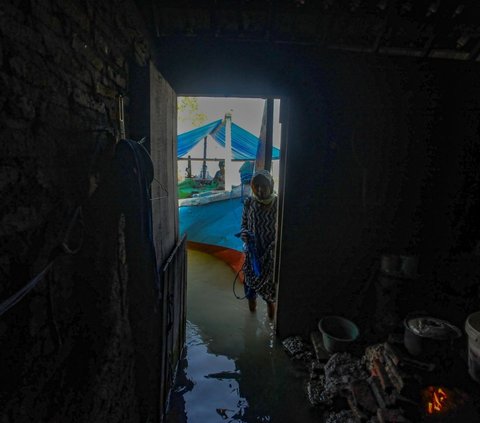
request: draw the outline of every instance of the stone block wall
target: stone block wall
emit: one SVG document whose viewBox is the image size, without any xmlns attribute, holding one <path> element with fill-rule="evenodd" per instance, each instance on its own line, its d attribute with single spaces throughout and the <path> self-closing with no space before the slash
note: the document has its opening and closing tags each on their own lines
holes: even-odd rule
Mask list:
<svg viewBox="0 0 480 423">
<path fill-rule="evenodd" d="M 3 423 L 44 422 L 120 422 L 155 421 L 155 404 L 139 404 L 136 393 L 135 366 L 126 295 L 128 272 L 122 216 L 117 205 L 112 164 L 115 140 L 118 135 L 118 95 L 129 95 L 129 62 L 145 67 L 149 58 L 149 44 L 140 14 L 132 0 L 5 0 L 0 7 L 0 277 L 0 302 L 16 292 L 44 268 L 59 251 L 77 207 L 82 206 L 82 216 L 75 220 L 70 232 L 69 246 L 80 251 L 74 255 L 60 254 L 45 277 L 26 297 L 0 317 L 0 359 L 2 370 L 0 389 L 0 419 Z"/>
</svg>

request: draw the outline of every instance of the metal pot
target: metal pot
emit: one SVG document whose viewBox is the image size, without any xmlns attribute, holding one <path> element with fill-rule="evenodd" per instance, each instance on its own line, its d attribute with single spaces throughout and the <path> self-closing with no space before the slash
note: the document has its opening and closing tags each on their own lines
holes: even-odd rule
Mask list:
<svg viewBox="0 0 480 423">
<path fill-rule="evenodd" d="M 416 356 L 423 354 L 435 353 L 440 349 L 451 346 L 454 340 L 458 339 L 462 333 L 459 328 L 444 320 L 424 315 L 412 315 L 407 317 L 404 321 L 405 332 L 404 333 L 404 346 L 411 355 Z"/>
</svg>

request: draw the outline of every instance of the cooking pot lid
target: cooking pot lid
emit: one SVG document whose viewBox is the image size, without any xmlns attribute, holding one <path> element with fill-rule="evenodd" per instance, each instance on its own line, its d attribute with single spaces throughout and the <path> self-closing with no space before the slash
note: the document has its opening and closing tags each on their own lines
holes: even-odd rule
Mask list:
<svg viewBox="0 0 480 423">
<path fill-rule="evenodd" d="M 460 337 L 461 333 L 460 329 L 448 322 L 447 321 L 427 316 L 421 316 L 417 317 L 413 317 L 407 320 L 406 325 L 413 333 L 421 337 L 439 339 L 452 339 Z"/>
</svg>

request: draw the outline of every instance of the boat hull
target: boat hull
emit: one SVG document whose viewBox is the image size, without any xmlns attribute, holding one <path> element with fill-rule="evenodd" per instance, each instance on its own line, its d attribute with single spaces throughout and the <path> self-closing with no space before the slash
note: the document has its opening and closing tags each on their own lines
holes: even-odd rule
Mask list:
<svg viewBox="0 0 480 423">
<path fill-rule="evenodd" d="M 241 239 L 235 236 L 240 230 L 241 220 L 243 208 L 243 204 L 240 197 L 211 202 L 206 204 L 187 206 L 179 206 L 180 230 L 182 236 L 186 232 L 189 247 L 194 249 L 203 251 L 213 255 L 221 259 L 231 266 L 234 271 L 239 272 L 244 259 L 243 250 L 243 243 Z"/>
</svg>

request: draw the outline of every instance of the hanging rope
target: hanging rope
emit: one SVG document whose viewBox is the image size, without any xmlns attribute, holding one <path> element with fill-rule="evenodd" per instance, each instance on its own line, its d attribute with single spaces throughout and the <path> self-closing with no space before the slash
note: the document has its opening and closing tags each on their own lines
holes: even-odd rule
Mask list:
<svg viewBox="0 0 480 423">
<path fill-rule="evenodd" d="M 161 196 L 149 199 L 152 201 L 161 199 L 168 198 L 169 194 L 168 191 L 158 179 L 154 176 L 153 179 L 160 187 L 166 194 L 165 196 Z M 144 137 L 138 141 L 136 142 L 140 145 L 141 145 L 152 162 L 153 164 L 153 160 L 150 154 L 143 144 L 146 142 L 146 137 Z"/>
<path fill-rule="evenodd" d="M 66 254 L 75 254 L 79 252 L 83 244 L 84 234 L 84 224 L 83 217 L 82 208 L 80 205 L 75 211 L 74 215 L 68 226 L 64 239 L 61 245 Z M 70 243 L 71 233 L 78 220 L 80 225 L 82 229 L 81 234 L 81 238 L 76 248 L 71 249 Z"/>
<path fill-rule="evenodd" d="M 61 252 L 72 255 L 78 253 L 83 245 L 84 233 L 84 225 L 81 205 L 75 211 L 73 216 L 69 224 L 64 238 L 61 244 Z M 49 261 L 42 271 L 38 274 L 23 287 L 18 291 L 7 299 L 0 303 L 0 316 L 1 316 L 13 307 L 31 291 L 47 274 L 52 267 L 55 261 L 62 253 L 57 253 L 55 257 Z M 81 218 L 80 225 L 82 229 L 80 240 L 75 248 L 71 247 L 71 233 L 75 225 Z"/>
<path fill-rule="evenodd" d="M 40 273 L 22 288 L 6 300 L 0 304 L 0 316 L 2 315 L 15 305 L 27 294 L 36 286 L 39 281 L 43 279 L 52 266 L 54 261 L 51 261 Z"/>
<path fill-rule="evenodd" d="M 158 184 L 166 193 L 166 195 L 164 196 L 157 197 L 149 199 L 152 201 L 160 199 L 168 198 L 169 194 L 168 191 L 156 177 L 154 177 L 153 180 L 158 183 Z"/>
<path fill-rule="evenodd" d="M 241 300 L 245 299 L 246 297 L 246 295 L 245 295 L 242 297 L 241 297 L 237 295 L 235 289 L 236 281 L 237 281 L 241 271 L 243 270 L 241 268 L 237 273 L 233 282 L 233 293 L 236 299 Z"/>
</svg>

